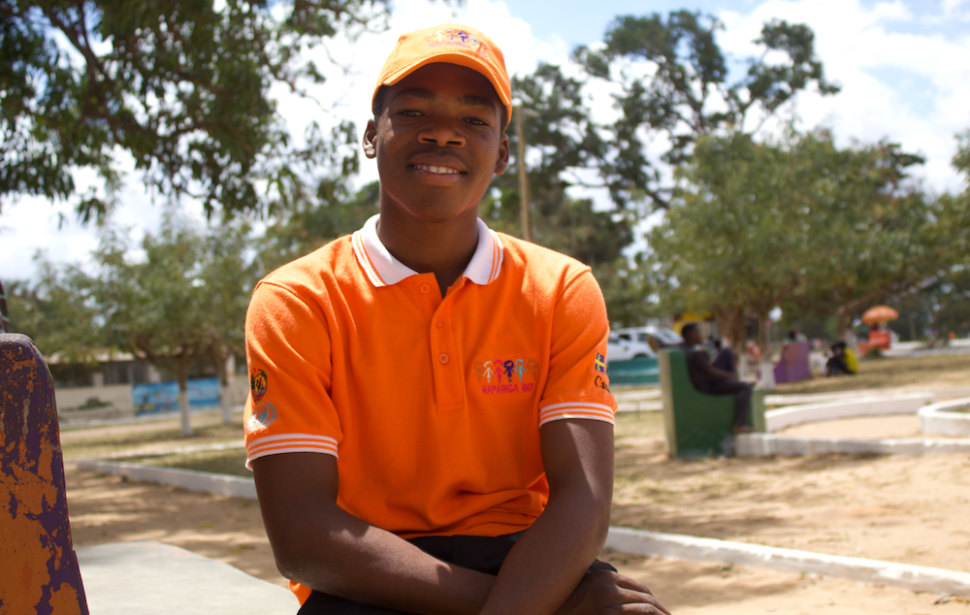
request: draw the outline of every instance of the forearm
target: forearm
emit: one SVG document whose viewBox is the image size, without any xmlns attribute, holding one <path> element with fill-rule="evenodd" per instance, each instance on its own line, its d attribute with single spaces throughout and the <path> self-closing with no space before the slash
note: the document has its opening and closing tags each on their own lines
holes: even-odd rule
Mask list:
<svg viewBox="0 0 970 615">
<path fill-rule="evenodd" d="M 317 530 L 278 560 L 282 572 L 290 579 L 317 590 L 351 600 L 421 614 L 446 613 L 450 614 L 479 613 L 494 582 L 495 577 L 438 560 L 397 536 L 338 509 L 327 515 L 326 527 L 317 526 Z"/>
<path fill-rule="evenodd" d="M 505 561 L 481 614 L 517 614 L 537 615 L 554 613 L 577 587 L 586 571 L 603 547 L 609 523 L 609 499 L 592 498 L 588 490 L 574 489 L 552 498 L 543 513 L 517 543 Z"/>
</svg>

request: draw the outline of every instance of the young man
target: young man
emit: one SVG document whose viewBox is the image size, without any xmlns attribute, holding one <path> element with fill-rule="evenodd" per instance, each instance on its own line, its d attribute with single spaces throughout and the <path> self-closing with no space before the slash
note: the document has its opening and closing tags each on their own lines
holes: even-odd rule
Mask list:
<svg viewBox="0 0 970 615">
<path fill-rule="evenodd" d="M 749 433 L 754 430 L 749 424 L 751 400 L 753 388 L 751 384 L 738 380 L 735 356 L 730 348 L 722 348 L 712 363 L 706 350 L 698 347 L 703 341 L 703 336 L 698 325 L 694 323 L 688 323 L 681 329 L 684 340 L 684 351 L 690 379 L 694 388 L 702 392 L 714 395 L 734 395 L 736 399 L 735 421 L 733 433 Z"/>
<path fill-rule="evenodd" d="M 360 230 L 274 272 L 256 287 L 247 319 L 247 343 L 252 392 L 247 406 L 246 443 L 266 527 L 278 566 L 303 604 L 300 613 L 666 613 L 644 586 L 593 560 L 605 541 L 612 492 L 614 403 L 603 372 L 608 326 L 602 297 L 588 267 L 561 255 L 491 231 L 477 218 L 477 207 L 492 178 L 508 166 L 509 144 L 504 132 L 511 114 L 511 93 L 501 51 L 483 34 L 465 26 L 447 24 L 402 36 L 380 74 L 364 139 L 365 156 L 376 160 L 381 180 L 380 212 Z"/>
</svg>

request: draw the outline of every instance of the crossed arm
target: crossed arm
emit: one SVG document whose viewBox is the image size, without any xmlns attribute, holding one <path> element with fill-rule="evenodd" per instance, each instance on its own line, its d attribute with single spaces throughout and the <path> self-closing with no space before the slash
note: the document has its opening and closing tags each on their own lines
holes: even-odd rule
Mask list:
<svg viewBox="0 0 970 615">
<path fill-rule="evenodd" d="M 341 510 L 337 505 L 338 477 L 336 459 L 328 455 L 308 453 L 279 454 L 253 460 L 253 468 L 264 522 L 280 572 L 289 578 L 314 589 L 356 601 L 421 614 L 529 614 L 667 613 L 641 583 L 609 572 L 586 573 L 606 539 L 612 490 L 613 462 L 612 425 L 586 420 L 565 420 L 548 423 L 541 428 L 542 455 L 551 495 L 545 511 L 513 548 L 497 577 L 440 561 L 402 539 Z"/>
</svg>

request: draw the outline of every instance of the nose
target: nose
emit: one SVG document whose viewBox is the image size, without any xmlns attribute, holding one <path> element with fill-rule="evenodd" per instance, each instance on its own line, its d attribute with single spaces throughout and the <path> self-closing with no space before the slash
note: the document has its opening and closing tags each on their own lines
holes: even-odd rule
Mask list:
<svg viewBox="0 0 970 615">
<path fill-rule="evenodd" d="M 458 120 L 448 117 L 443 117 L 443 114 L 435 114 L 430 119 L 428 123 L 419 133 L 419 141 L 423 144 L 432 144 L 442 147 L 455 147 L 460 148 L 465 145 L 465 139 L 460 130 L 456 128 L 455 123 Z"/>
</svg>

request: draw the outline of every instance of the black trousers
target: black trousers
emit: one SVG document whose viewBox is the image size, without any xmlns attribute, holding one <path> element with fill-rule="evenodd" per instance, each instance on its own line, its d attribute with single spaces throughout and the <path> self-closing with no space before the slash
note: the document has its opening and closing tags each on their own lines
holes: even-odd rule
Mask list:
<svg viewBox="0 0 970 615">
<path fill-rule="evenodd" d="M 506 557 L 516 542 L 510 537 L 442 536 L 414 538 L 409 541 L 423 551 L 440 560 L 493 575 L 497 575 Z M 406 612 L 354 602 L 313 590 L 310 596 L 299 611 L 298 615 L 405 615 Z M 590 567 L 590 571 L 601 570 L 616 570 L 608 564 L 597 560 Z"/>
<path fill-rule="evenodd" d="M 749 424 L 751 400 L 753 388 L 751 384 L 735 380 L 718 380 L 710 382 L 705 393 L 716 395 L 735 395 L 736 400 L 735 421 L 735 426 L 744 426 Z M 733 373 L 737 372 L 734 354 L 729 348 L 723 348 L 711 365 L 716 368 Z"/>
</svg>

